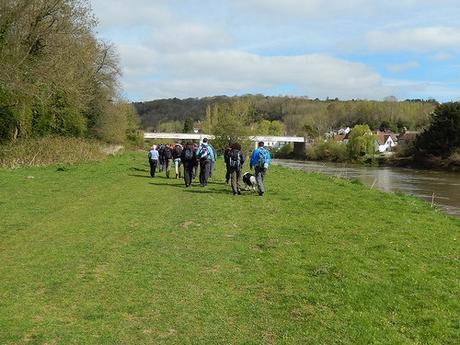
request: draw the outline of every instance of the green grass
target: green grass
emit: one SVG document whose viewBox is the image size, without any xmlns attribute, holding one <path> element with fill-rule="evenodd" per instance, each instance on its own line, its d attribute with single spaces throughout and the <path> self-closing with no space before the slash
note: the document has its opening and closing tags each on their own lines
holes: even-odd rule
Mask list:
<svg viewBox="0 0 460 345">
<path fill-rule="evenodd" d="M 148 168 L 143 154 L 127 154 L 100 162 L 62 168 L 53 167 L 0 170 L 0 344 L 393 344 L 459 344 L 459 239 L 460 221 L 430 208 L 428 204 L 407 196 L 387 194 L 342 180 L 272 166 L 266 179 L 267 194 L 262 198 L 246 192 L 240 197 L 233 197 L 229 186 L 223 184 L 223 169 L 221 161 L 215 177 L 207 188 L 195 187 L 185 190 L 180 180 L 167 180 L 161 174 L 154 179 L 147 178 Z"/>
</svg>

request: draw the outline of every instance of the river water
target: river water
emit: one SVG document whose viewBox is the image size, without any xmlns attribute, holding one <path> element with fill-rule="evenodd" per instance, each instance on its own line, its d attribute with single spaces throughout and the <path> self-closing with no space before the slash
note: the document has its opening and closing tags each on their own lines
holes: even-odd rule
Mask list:
<svg viewBox="0 0 460 345">
<path fill-rule="evenodd" d="M 431 203 L 434 199 L 434 204 L 448 213 L 460 218 L 460 174 L 456 173 L 445 172 L 388 167 L 369 167 L 358 165 L 331 163 L 304 161 L 280 160 L 273 160 L 274 164 L 311 172 L 317 172 L 344 178 L 360 180 L 363 184 L 388 192 L 401 192 L 415 196 L 423 199 Z"/>
</svg>

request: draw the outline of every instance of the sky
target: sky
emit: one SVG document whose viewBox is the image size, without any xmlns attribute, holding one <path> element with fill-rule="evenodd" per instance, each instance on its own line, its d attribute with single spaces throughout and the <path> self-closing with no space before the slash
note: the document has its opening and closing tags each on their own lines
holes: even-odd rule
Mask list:
<svg viewBox="0 0 460 345">
<path fill-rule="evenodd" d="M 129 101 L 145 101 L 163 98 L 179 98 L 252 94 L 302 96 L 313 98 L 366 99 L 380 100 L 392 95 L 398 99 L 415 98 L 434 98 L 442 102 L 460 100 L 460 0 L 213 0 L 89 0 L 94 13 L 98 19 L 97 36 L 114 44 L 118 52 L 122 71 L 121 84 L 123 94 Z"/>
</svg>

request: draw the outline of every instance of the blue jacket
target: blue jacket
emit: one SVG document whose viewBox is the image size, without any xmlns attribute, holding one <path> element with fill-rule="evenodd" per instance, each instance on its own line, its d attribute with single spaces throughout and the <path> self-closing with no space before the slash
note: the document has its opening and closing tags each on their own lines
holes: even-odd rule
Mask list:
<svg viewBox="0 0 460 345">
<path fill-rule="evenodd" d="M 203 147 L 206 147 L 207 151 L 207 160 L 215 161 L 216 159 L 213 147 L 212 146 L 208 144 L 202 143 L 198 148 L 196 152 L 196 157 L 201 159 L 200 154 Z"/>
<path fill-rule="evenodd" d="M 158 160 L 159 158 L 159 152 L 155 149 L 151 149 L 149 152 L 148 156 L 150 160 Z"/>
<path fill-rule="evenodd" d="M 250 164 L 251 168 L 257 165 L 258 165 L 259 159 L 259 150 L 264 150 L 265 152 L 265 158 L 266 156 L 265 164 L 267 164 L 267 166 L 271 163 L 271 159 L 270 152 L 264 148 L 263 147 L 261 148 L 256 148 L 252 153 L 250 160 Z"/>
</svg>

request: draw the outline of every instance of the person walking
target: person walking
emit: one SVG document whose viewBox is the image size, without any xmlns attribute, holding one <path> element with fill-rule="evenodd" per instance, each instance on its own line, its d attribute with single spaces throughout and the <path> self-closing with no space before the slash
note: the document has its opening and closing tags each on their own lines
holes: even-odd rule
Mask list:
<svg viewBox="0 0 460 345">
<path fill-rule="evenodd" d="M 196 156 L 200 163 L 200 185 L 203 187 L 207 186 L 210 173 L 211 163 L 214 160 L 213 151 L 209 146 L 207 138 L 204 138 L 202 144 L 198 148 L 196 152 Z"/>
<path fill-rule="evenodd" d="M 158 164 L 159 156 L 158 150 L 156 145 L 153 145 L 148 153 L 149 162 L 150 166 L 150 175 L 152 178 L 155 177 L 156 168 Z"/>
<path fill-rule="evenodd" d="M 183 164 L 184 170 L 184 177 L 185 187 L 187 188 L 191 185 L 193 177 L 193 171 L 196 166 L 197 161 L 195 157 L 195 153 L 194 146 L 193 144 L 189 142 L 185 146 L 181 153 L 181 160 Z"/>
<path fill-rule="evenodd" d="M 208 144 L 209 148 L 212 150 L 213 156 L 212 160 L 210 162 L 210 168 L 209 177 L 212 177 L 212 175 L 214 171 L 215 167 L 215 163 L 217 159 L 217 152 L 214 147 L 210 144 Z"/>
<path fill-rule="evenodd" d="M 250 160 L 250 169 L 255 168 L 255 175 L 259 192 L 259 196 L 263 196 L 265 192 L 264 183 L 264 177 L 267 171 L 269 164 L 270 166 L 271 159 L 269 151 L 264 148 L 264 142 L 258 142 L 258 147 L 252 153 Z"/>
<path fill-rule="evenodd" d="M 170 144 L 166 144 L 163 152 L 164 162 L 164 168 L 166 173 L 166 177 L 169 178 L 170 176 L 170 169 L 172 157 L 172 148 Z"/>
<path fill-rule="evenodd" d="M 196 153 L 198 149 L 198 144 L 194 143 L 193 146 L 194 151 L 195 163 L 193 166 L 192 173 L 192 180 L 196 178 L 197 173 L 198 161 L 196 157 Z"/>
<path fill-rule="evenodd" d="M 172 157 L 173 157 L 176 179 L 179 179 L 181 176 L 180 171 L 181 161 L 181 157 L 183 149 L 183 147 L 180 143 L 176 143 L 172 152 Z"/>
<path fill-rule="evenodd" d="M 164 150 L 165 146 L 164 144 L 160 144 L 158 147 L 159 159 L 159 172 L 162 172 L 164 167 Z"/>
<path fill-rule="evenodd" d="M 230 142 L 229 144 L 225 150 L 224 153 L 224 160 L 226 167 L 226 174 L 225 176 L 226 184 L 228 184 L 230 180 L 230 170 L 229 161 L 230 153 L 232 149 L 232 146 Z"/>
<path fill-rule="evenodd" d="M 228 160 L 229 171 L 230 173 L 232 190 L 234 195 L 241 195 L 240 187 L 241 173 L 242 167 L 244 163 L 244 155 L 241 149 L 241 145 L 235 142 L 231 147 L 231 149 Z"/>
</svg>

